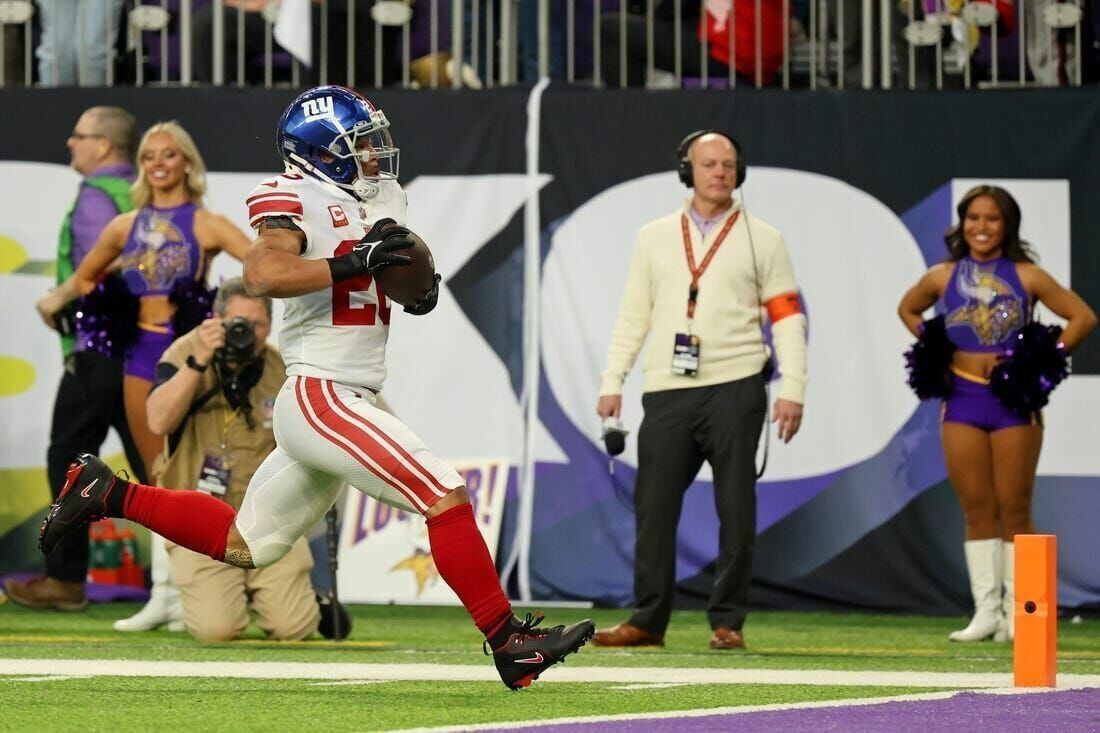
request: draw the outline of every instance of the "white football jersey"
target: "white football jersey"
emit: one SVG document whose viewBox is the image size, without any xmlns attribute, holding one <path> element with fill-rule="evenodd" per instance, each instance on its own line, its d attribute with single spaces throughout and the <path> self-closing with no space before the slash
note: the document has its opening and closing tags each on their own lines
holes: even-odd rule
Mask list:
<svg viewBox="0 0 1100 733">
<path fill-rule="evenodd" d="M 386 375 L 385 354 L 392 304 L 380 291 L 370 274 L 340 282 L 325 290 L 285 299 L 285 311 L 278 343 L 289 375 L 319 378 L 380 391 Z M 315 260 L 348 253 L 376 220 L 388 217 L 400 224 L 406 223 L 406 194 L 396 181 L 382 181 L 377 196 L 364 203 L 339 188 L 302 174 L 288 173 L 265 180 L 250 193 L 247 199 L 250 225 L 257 230 L 264 219 L 277 216 L 291 217 L 306 235 L 306 247 L 301 257 Z"/>
</svg>

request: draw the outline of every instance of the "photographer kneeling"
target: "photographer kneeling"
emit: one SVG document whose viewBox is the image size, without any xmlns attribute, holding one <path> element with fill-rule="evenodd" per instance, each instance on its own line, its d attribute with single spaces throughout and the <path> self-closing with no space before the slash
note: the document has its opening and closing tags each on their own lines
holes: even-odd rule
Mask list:
<svg viewBox="0 0 1100 733">
<path fill-rule="evenodd" d="M 271 417 L 275 399 L 286 378 L 285 365 L 278 351 L 265 343 L 271 329 L 271 299 L 247 296 L 242 278 L 231 278 L 220 287 L 214 305 L 215 316 L 175 341 L 157 364 L 155 385 L 147 401 L 148 424 L 155 433 L 166 436 L 165 447 L 153 470 L 158 484 L 166 486 L 196 486 L 239 509 L 251 476 L 275 446 Z M 226 641 L 239 637 L 249 625 L 249 600 L 259 625 L 272 639 L 299 640 L 310 636 L 321 620 L 321 610 L 309 579 L 313 561 L 306 538 L 300 538 L 287 555 L 270 567 L 247 570 L 224 564 L 168 542 L 172 576 L 181 593 L 186 629 L 200 641 Z"/>
</svg>

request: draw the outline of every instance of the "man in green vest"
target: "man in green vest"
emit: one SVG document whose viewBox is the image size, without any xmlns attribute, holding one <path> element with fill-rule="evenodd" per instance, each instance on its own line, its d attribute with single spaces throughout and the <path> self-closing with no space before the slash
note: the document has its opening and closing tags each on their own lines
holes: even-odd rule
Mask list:
<svg viewBox="0 0 1100 733">
<path fill-rule="evenodd" d="M 92 248 L 104 228 L 117 214 L 131 210 L 130 187 L 136 173 L 132 160 L 136 145 L 135 119 L 126 111 L 117 107 L 96 106 L 82 113 L 67 141 L 73 167 L 82 177 L 78 193 L 61 226 L 56 269 L 58 283 L 68 278 Z M 54 500 L 63 486 L 69 462 L 80 452 L 98 453 L 112 426 L 120 436 L 130 465 L 144 482 L 142 461 L 127 426 L 122 397 L 122 361 L 88 348 L 89 335 L 73 328 L 71 322 L 62 331 L 61 344 L 65 367 L 55 401 L 47 459 L 48 480 Z M 80 611 L 88 607 L 85 586 L 89 557 L 87 532 L 79 532 L 62 542 L 54 553 L 46 558 L 45 574 L 26 581 L 6 580 L 3 589 L 13 602 L 33 608 Z"/>
</svg>

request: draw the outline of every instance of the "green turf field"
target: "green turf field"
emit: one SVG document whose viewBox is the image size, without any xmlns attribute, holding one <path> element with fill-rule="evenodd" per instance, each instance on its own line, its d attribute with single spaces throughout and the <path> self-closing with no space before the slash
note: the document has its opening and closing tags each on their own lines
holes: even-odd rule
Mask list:
<svg viewBox="0 0 1100 733">
<path fill-rule="evenodd" d="M 0 603 L 0 730 L 374 730 L 549 719 L 568 717 L 892 696 L 966 687 L 939 675 L 947 673 L 1011 673 L 1011 645 L 949 643 L 946 637 L 963 619 L 775 612 L 753 612 L 746 627 L 748 652 L 714 652 L 707 648 L 709 630 L 702 612 L 677 612 L 663 649 L 605 650 L 588 645 L 527 690 L 511 694 L 495 679 L 491 659 L 482 654 L 479 634 L 459 608 L 355 606 L 353 635 L 345 642 L 268 643 L 254 627 L 243 642 L 201 645 L 182 633 L 120 634 L 111 630 L 110 621 L 133 613 L 138 606 L 122 604 L 94 606 L 82 615 L 32 611 Z M 1100 675 L 1100 623 L 1087 619 L 1081 624 L 1060 624 L 1060 674 Z M 589 615 L 603 626 L 624 618 L 620 610 L 551 609 L 547 621 L 566 624 Z M 774 680 L 789 671 L 806 676 L 800 683 L 778 684 Z M 715 675 L 748 675 L 736 683 L 714 682 Z M 363 670 L 384 670 L 383 679 L 363 679 Z M 29 673 L 14 665 L 37 665 L 44 671 Z M 901 672 L 921 673 L 897 685 Z"/>
</svg>

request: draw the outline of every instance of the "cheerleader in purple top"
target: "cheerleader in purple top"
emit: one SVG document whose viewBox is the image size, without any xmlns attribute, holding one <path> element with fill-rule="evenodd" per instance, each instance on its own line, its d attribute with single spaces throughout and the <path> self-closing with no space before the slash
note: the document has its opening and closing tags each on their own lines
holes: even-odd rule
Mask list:
<svg viewBox="0 0 1100 733">
<path fill-rule="evenodd" d="M 903 297 L 898 312 L 909 331 L 919 336 L 924 312 L 942 300 L 947 337 L 956 347 L 950 365 L 954 386 L 943 402 L 941 434 L 948 477 L 960 501 L 966 521 L 965 554 L 976 613 L 967 627 L 950 635 L 952 641 L 1009 640 L 1013 637 L 1014 595 L 1014 535 L 1032 533 L 1031 498 L 1043 434 L 1040 414 L 1021 416 L 1004 405 L 989 386 L 991 373 L 1005 354 L 1008 343 L 1031 318 L 1032 309 L 1038 301 L 1067 321 L 1059 345 L 1068 353 L 1097 325 L 1096 315 L 1078 295 L 1059 284 L 1037 264 L 1029 245 L 1019 238 L 1021 214 L 1015 199 L 1002 188 L 985 185 L 968 190 L 957 206 L 959 222 L 945 237 L 950 259 L 931 268 Z"/>
<path fill-rule="evenodd" d="M 157 123 L 144 134 L 138 151 L 139 175 L 133 187 L 134 210 L 113 219 L 72 277 L 39 301 L 38 308 L 47 323 L 70 302 L 89 292 L 110 271 L 119 270 L 131 292 L 140 299 L 137 340 L 128 347 L 125 363 L 124 395 L 128 421 L 150 476 L 155 457 L 161 452 L 163 437 L 150 432 L 145 413 L 145 401 L 152 387 L 156 362 L 175 338 L 170 325 L 175 308 L 167 296 L 178 279 L 205 282 L 209 261 L 222 249 L 241 261 L 249 245 L 249 238 L 226 218 L 201 207 L 206 185 L 204 163 L 189 134 L 175 122 Z"/>
<path fill-rule="evenodd" d="M 211 258 L 222 250 L 242 261 L 250 244 L 249 238 L 226 218 L 201 206 L 206 187 L 204 163 L 190 135 L 174 121 L 156 124 L 143 135 L 138 152 L 138 176 L 132 190 L 135 210 L 115 217 L 72 276 L 40 300 L 36 306 L 45 321 L 52 326 L 56 314 L 69 303 L 92 290 L 109 272 L 118 270 L 131 293 L 139 299 L 137 336 L 126 352 L 123 393 L 128 425 L 141 453 L 147 475 L 153 476 L 153 462 L 162 450 L 164 438 L 149 429 L 145 405 L 153 386 L 156 363 L 176 336 L 171 325 L 176 308 L 168 298 L 173 286 L 179 281 L 205 283 Z M 162 542 L 154 542 L 153 565 L 154 587 L 149 604 L 135 617 L 115 623 L 116 630 L 146 630 L 168 623 L 169 628 L 183 630 L 177 596 L 167 583 L 166 555 L 156 552 Z"/>
</svg>

